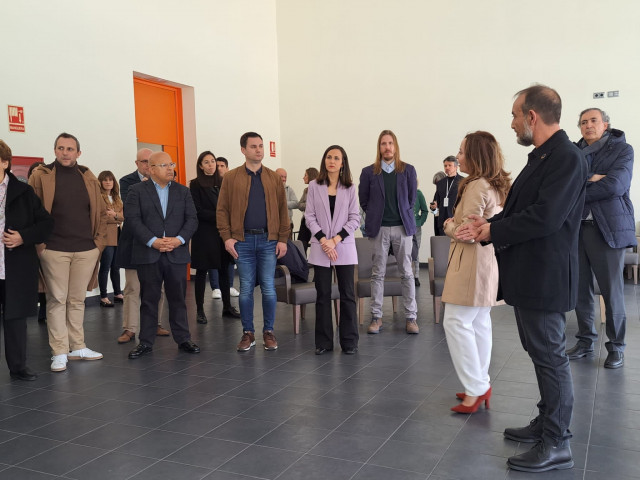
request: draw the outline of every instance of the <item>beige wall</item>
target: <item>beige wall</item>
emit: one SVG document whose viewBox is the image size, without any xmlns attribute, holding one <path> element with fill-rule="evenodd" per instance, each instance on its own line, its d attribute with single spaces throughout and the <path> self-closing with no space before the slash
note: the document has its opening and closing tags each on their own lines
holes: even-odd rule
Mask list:
<svg viewBox="0 0 640 480">
<path fill-rule="evenodd" d="M 381 1 L 377 0 L 277 0 L 281 134 L 284 147 L 283 160 L 296 191 L 302 191 L 301 177 L 308 166 L 318 167 L 324 148 L 335 142 L 346 148 L 355 176 L 374 159 L 377 136 L 382 129 L 390 128 L 397 134 L 403 159 L 417 167 L 421 190 L 428 199 L 433 196 L 432 176 L 441 166 L 445 156 L 456 153 L 465 133 L 480 129 L 491 131 L 501 143 L 509 169 L 515 175 L 521 170 L 529 150 L 516 144 L 510 125 L 513 93 L 537 81 L 557 88 L 564 102 L 562 125 L 574 141 L 580 138 L 576 117 L 583 108 L 597 106 L 609 111 L 614 126 L 626 131 L 628 141 L 640 148 L 639 84 L 640 73 L 640 4 L 633 0 L 618 1 L 607 4 L 595 0 L 522 2 L 518 0 L 454 0 L 447 2 L 416 0 Z M 592 100 L 593 91 L 620 90 L 620 98 Z M 636 175 L 632 189 L 632 200 L 640 209 L 640 193 L 637 188 L 640 180 Z M 428 219 L 429 230 L 422 235 L 431 234 L 432 217 Z"/>
</svg>

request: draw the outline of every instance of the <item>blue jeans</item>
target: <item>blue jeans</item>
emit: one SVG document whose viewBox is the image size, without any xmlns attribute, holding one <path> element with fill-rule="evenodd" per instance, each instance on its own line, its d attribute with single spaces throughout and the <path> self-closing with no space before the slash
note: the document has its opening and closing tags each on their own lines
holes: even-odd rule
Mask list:
<svg viewBox="0 0 640 480">
<path fill-rule="evenodd" d="M 120 288 L 120 271 L 115 265 L 115 255 L 117 247 L 115 246 L 108 246 L 104 248 L 101 256 L 98 277 L 100 293 L 101 298 L 107 298 L 107 282 L 110 275 L 114 291 L 114 295 L 121 295 L 122 291 Z"/>
<path fill-rule="evenodd" d="M 218 269 L 212 269 L 208 270 L 210 285 L 212 290 L 220 289 Z M 228 271 L 229 285 L 233 287 L 234 278 L 235 274 L 235 263 L 230 263 L 228 267 Z"/>
<path fill-rule="evenodd" d="M 277 242 L 273 240 L 268 240 L 268 235 L 265 233 L 256 235 L 250 234 L 245 234 L 245 240 L 236 242 L 235 247 L 238 256 L 236 263 L 238 270 L 240 289 L 239 304 L 243 331 L 254 332 L 253 316 L 254 300 L 253 293 L 258 279 L 261 288 L 263 316 L 264 321 L 263 332 L 274 329 L 276 304 L 277 300 L 274 282 L 276 263 L 276 255 L 275 250 Z"/>
</svg>

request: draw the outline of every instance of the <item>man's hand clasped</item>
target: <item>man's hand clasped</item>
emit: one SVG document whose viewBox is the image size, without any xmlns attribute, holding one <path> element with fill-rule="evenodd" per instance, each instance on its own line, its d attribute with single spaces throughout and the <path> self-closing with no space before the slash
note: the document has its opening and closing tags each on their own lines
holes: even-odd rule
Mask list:
<svg viewBox="0 0 640 480">
<path fill-rule="evenodd" d="M 472 221 L 462 225 L 456 232 L 455 236 L 458 241 L 471 243 L 487 241 L 491 241 L 490 229 L 490 225 L 484 217 L 472 214 L 468 218 Z"/>
</svg>

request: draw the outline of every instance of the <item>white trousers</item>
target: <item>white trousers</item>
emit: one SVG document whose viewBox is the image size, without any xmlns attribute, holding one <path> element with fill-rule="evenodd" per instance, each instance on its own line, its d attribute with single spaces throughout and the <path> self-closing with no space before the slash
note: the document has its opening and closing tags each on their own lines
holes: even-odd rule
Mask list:
<svg viewBox="0 0 640 480">
<path fill-rule="evenodd" d="M 490 380 L 488 372 L 490 361 L 492 345 L 492 329 L 490 313 L 491 307 L 472 307 L 446 303 L 445 307 L 443 324 L 450 353 L 456 372 L 465 389 L 466 394 L 472 396 L 481 396 L 490 388 Z"/>
</svg>

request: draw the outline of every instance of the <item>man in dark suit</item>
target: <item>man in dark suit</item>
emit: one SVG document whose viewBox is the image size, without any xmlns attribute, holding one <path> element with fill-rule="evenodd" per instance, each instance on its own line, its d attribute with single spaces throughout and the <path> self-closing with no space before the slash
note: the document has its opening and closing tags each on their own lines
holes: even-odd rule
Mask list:
<svg viewBox="0 0 640 480">
<path fill-rule="evenodd" d="M 474 223 L 460 229 L 457 237 L 463 241 L 492 241 L 498 258 L 500 278 L 498 296 L 514 307 L 521 342 L 533 362 L 540 392 L 539 415 L 526 427 L 505 429 L 504 437 L 520 442 L 537 444 L 530 451 L 509 458 L 507 463 L 511 469 L 532 472 L 571 468 L 573 463 L 569 442 L 571 435 L 569 428 L 573 406 L 573 389 L 569 360 L 565 353 L 565 313 L 576 306 L 578 279 L 578 237 L 585 194 L 587 166 L 584 156 L 560 128 L 561 99 L 555 90 L 538 84 L 517 93 L 512 112 L 512 126 L 521 145 L 537 147 L 529 154 L 527 164 L 513 184 L 501 213 L 488 220 L 472 216 Z"/>
<path fill-rule="evenodd" d="M 135 335 L 139 332 L 140 318 L 140 285 L 136 268 L 131 263 L 131 251 L 133 239 L 126 221 L 125 222 L 118 243 L 118 248 L 116 254 L 116 264 L 125 270 L 125 283 L 123 304 L 123 332 L 117 339 L 118 343 L 126 343 L 135 340 Z M 147 148 L 142 148 L 137 153 L 135 162 L 137 170 L 119 179 L 121 201 L 126 204 L 126 198 L 129 188 L 149 178 L 149 159 L 153 151 Z M 156 336 L 169 336 L 170 332 L 162 327 L 159 316 Z M 164 293 L 158 307 L 160 315 L 163 310 L 164 302 Z M 116 296 L 115 303 L 119 302 Z"/>
<path fill-rule="evenodd" d="M 441 236 L 445 235 L 443 228 L 444 222 L 449 218 L 453 217 L 453 209 L 457 196 L 459 182 L 463 177 L 457 173 L 458 162 L 455 156 L 448 156 L 443 161 L 443 169 L 446 177 L 436 183 L 436 192 L 430 207 L 431 210 L 434 215 L 434 227 L 435 235 Z"/>
<path fill-rule="evenodd" d="M 132 254 L 132 262 L 137 265 L 141 289 L 140 330 L 138 346 L 128 354 L 130 359 L 135 359 L 152 351 L 157 329 L 158 307 L 163 281 L 166 287 L 166 294 L 169 305 L 169 321 L 173 337 L 180 349 L 190 353 L 199 353 L 200 349 L 191 339 L 188 325 L 185 301 L 186 289 L 186 267 L 190 259 L 188 244 L 198 225 L 196 211 L 189 189 L 173 181 L 175 165 L 168 154 L 164 152 L 156 152 L 149 157 L 150 181 L 142 182 L 129 188 L 125 207 L 126 219 L 130 224 L 134 239 Z"/>
</svg>

